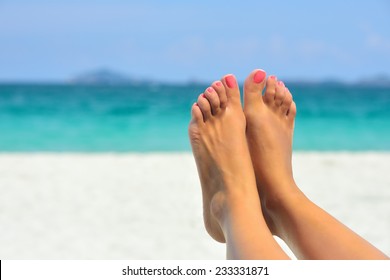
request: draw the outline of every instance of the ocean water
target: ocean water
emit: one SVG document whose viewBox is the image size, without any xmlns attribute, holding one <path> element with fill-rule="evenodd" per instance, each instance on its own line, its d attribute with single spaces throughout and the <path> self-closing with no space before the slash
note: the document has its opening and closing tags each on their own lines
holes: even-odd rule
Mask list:
<svg viewBox="0 0 390 280">
<path fill-rule="evenodd" d="M 22 84 L 8 85 L 2 84 L 0 88 L 0 152 L 30 152 L 48 151 L 81 152 L 138 152 L 161 151 L 189 151 L 190 147 L 187 135 L 187 126 L 190 119 L 190 107 L 207 85 L 163 85 L 111 86 L 53 85 L 32 85 Z M 346 85 L 306 84 L 292 84 L 288 87 L 293 94 L 298 110 L 294 140 L 294 150 L 333 151 L 390 151 L 390 88 Z"/>
</svg>

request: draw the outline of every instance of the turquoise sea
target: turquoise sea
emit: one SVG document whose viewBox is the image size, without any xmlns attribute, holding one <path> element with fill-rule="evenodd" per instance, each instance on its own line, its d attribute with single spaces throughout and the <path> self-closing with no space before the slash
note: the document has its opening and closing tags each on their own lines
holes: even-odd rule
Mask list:
<svg viewBox="0 0 390 280">
<path fill-rule="evenodd" d="M 163 85 L 149 84 L 133 86 L 127 85 L 119 86 L 87 85 L 2 84 L 0 88 L 0 152 L 30 152 L 48 151 L 81 152 L 137 152 L 160 151 L 189 151 L 190 147 L 187 136 L 187 127 L 190 117 L 190 107 L 207 85 Z M 390 88 L 366 86 L 330 84 L 303 84 L 295 83 L 287 85 L 294 96 L 298 109 L 294 142 L 294 150 L 339 151 L 390 150 Z"/>
</svg>

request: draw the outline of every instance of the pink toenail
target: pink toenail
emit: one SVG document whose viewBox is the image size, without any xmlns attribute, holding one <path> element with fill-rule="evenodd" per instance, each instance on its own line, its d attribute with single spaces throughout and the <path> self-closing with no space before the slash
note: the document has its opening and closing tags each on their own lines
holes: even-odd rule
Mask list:
<svg viewBox="0 0 390 280">
<path fill-rule="evenodd" d="M 233 75 L 229 75 L 225 77 L 225 79 L 226 83 L 229 88 L 235 88 L 236 86 L 236 80 L 234 76 Z"/>
<path fill-rule="evenodd" d="M 208 86 L 207 90 L 209 93 L 213 92 L 213 88 L 209 87 Z"/>
<path fill-rule="evenodd" d="M 216 81 L 216 86 L 220 87 L 221 85 L 222 87 L 222 83 L 218 81 L 217 83 Z"/>
<path fill-rule="evenodd" d="M 195 103 L 194 105 L 199 107 L 198 103 Z"/>
<path fill-rule="evenodd" d="M 277 79 L 275 75 L 274 77 L 273 75 L 269 77 L 271 80 L 276 80 Z"/>
<path fill-rule="evenodd" d="M 281 86 L 285 87 L 284 86 L 284 83 L 282 81 L 278 81 L 278 85 Z"/>
<path fill-rule="evenodd" d="M 266 75 L 265 71 L 262 70 L 258 70 L 255 74 L 253 79 L 255 83 L 259 83 L 258 84 L 262 82 L 264 79 Z"/>
<path fill-rule="evenodd" d="M 206 98 L 206 95 L 204 94 L 201 95 L 203 96 L 201 97 Z"/>
</svg>

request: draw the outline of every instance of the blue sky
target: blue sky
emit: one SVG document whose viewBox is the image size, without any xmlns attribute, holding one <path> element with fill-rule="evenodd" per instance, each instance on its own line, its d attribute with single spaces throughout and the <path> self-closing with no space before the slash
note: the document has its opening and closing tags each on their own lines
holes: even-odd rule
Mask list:
<svg viewBox="0 0 390 280">
<path fill-rule="evenodd" d="M 163 81 L 179 82 L 191 79 L 208 81 L 216 79 L 227 73 L 234 73 L 241 81 L 253 68 L 263 68 L 269 73 L 287 79 L 323 79 L 334 78 L 350 81 L 379 74 L 390 74 L 390 0 L 354 1 L 349 0 L 307 1 L 300 0 L 290 1 L 180 1 L 176 0 L 156 1 L 132 1 L 62 0 L 54 1 L 0 0 L 0 81 L 28 80 L 47 81 L 65 80 L 83 72 L 100 68 L 109 68 L 139 78 L 157 79 Z"/>
</svg>

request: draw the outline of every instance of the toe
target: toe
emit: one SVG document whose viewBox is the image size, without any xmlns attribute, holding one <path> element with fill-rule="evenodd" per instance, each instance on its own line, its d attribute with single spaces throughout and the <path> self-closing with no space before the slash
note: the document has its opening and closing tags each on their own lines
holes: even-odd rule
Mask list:
<svg viewBox="0 0 390 280">
<path fill-rule="evenodd" d="M 256 69 L 247 77 L 244 83 L 244 108 L 247 109 L 250 105 L 255 104 L 258 102 L 262 102 L 262 92 L 265 86 L 265 81 L 266 73 L 265 71 L 260 69 Z"/>
<path fill-rule="evenodd" d="M 292 96 L 288 88 L 285 88 L 285 97 L 281 106 L 281 110 L 283 115 L 286 115 L 288 111 L 289 110 L 292 103 Z"/>
<path fill-rule="evenodd" d="M 210 88 L 207 88 L 204 94 L 208 100 L 210 104 L 211 108 L 211 111 L 213 115 L 217 115 L 220 110 L 220 101 L 218 95 L 214 89 L 213 87 L 208 87 Z"/>
<path fill-rule="evenodd" d="M 272 104 L 273 104 L 275 97 L 276 90 L 277 80 L 276 76 L 269 76 L 266 82 L 266 89 L 263 98 L 264 102 L 269 105 Z"/>
<path fill-rule="evenodd" d="M 275 105 L 277 106 L 281 106 L 285 97 L 285 86 L 283 82 L 282 81 L 278 81 L 276 86 L 275 99 Z"/>
<path fill-rule="evenodd" d="M 222 78 L 222 82 L 224 85 L 225 86 L 228 103 L 237 104 L 241 104 L 240 97 L 239 89 L 237 81 L 234 75 L 230 74 L 228 74 Z"/>
<path fill-rule="evenodd" d="M 212 117 L 211 108 L 211 106 L 208 100 L 204 94 L 200 94 L 202 95 L 199 95 L 197 103 L 201 111 L 203 116 L 203 120 L 206 122 L 208 120 Z"/>
<path fill-rule="evenodd" d="M 294 121 L 297 111 L 295 102 L 293 100 L 291 104 L 291 105 L 287 113 L 287 116 L 290 120 L 292 122 Z"/>
<path fill-rule="evenodd" d="M 227 97 L 225 88 L 221 81 L 217 81 L 212 84 L 213 89 L 216 91 L 216 92 L 219 98 L 220 106 L 221 109 L 225 109 L 227 105 Z"/>
<path fill-rule="evenodd" d="M 192 121 L 193 121 L 198 124 L 203 122 L 203 115 L 199 106 L 197 103 L 194 103 L 192 107 L 191 113 L 192 115 Z"/>
</svg>

